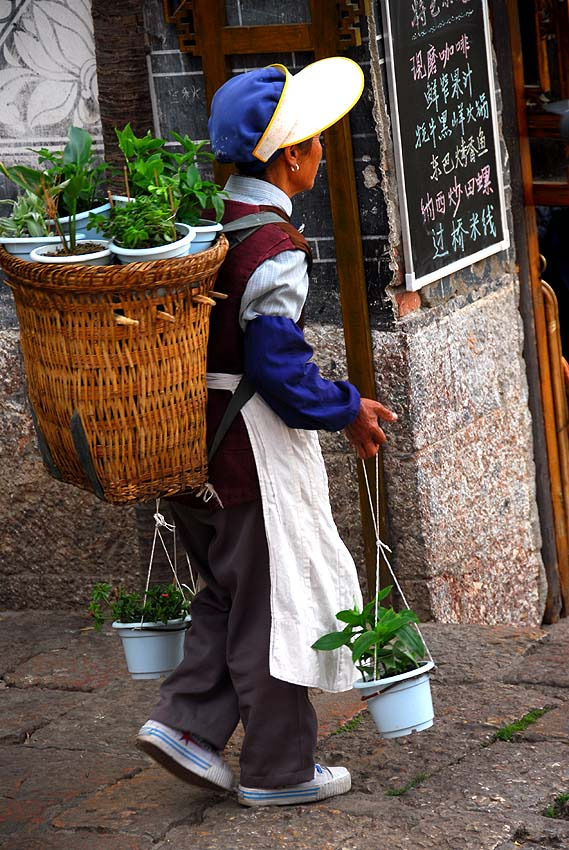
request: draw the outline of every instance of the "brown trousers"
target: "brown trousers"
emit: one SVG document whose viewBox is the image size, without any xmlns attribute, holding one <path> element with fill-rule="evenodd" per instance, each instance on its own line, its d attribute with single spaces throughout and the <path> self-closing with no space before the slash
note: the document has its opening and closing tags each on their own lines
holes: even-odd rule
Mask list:
<svg viewBox="0 0 569 850">
<path fill-rule="evenodd" d="M 218 750 L 222 751 L 241 718 L 245 732 L 240 759 L 242 785 L 269 788 L 298 784 L 313 778 L 317 722 L 306 688 L 273 678 L 269 672 L 269 644 L 271 620 L 269 558 L 261 502 L 255 501 L 224 509 L 192 510 L 172 499 L 169 504 L 192 565 L 206 584 L 192 603 L 192 625 L 186 637 L 184 660 L 162 685 L 159 703 L 150 717 L 178 730 L 188 731 L 207 740 Z"/>
</svg>

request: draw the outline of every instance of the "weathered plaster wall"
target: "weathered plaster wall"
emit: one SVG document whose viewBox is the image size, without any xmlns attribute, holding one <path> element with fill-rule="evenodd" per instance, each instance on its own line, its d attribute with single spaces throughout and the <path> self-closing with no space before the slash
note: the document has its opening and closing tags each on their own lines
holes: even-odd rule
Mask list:
<svg viewBox="0 0 569 850">
<path fill-rule="evenodd" d="M 10 291 L 0 282 L 0 515 L 3 521 L 0 536 L 0 606 L 5 608 L 38 607 L 54 608 L 75 606 L 88 598 L 93 581 L 131 576 L 140 584 L 138 548 L 133 510 L 105 506 L 88 494 L 52 480 L 44 470 L 38 454 L 26 400 L 16 316 Z M 83 0 L 5 0 L 0 6 L 0 159 L 8 164 L 19 162 L 35 164 L 36 158 L 27 148 L 62 147 L 70 124 L 84 126 L 94 137 L 94 149 L 102 153 L 102 139 L 97 98 L 97 83 L 90 2 Z M 0 180 L 0 198 L 13 193 L 13 189 Z"/>
</svg>

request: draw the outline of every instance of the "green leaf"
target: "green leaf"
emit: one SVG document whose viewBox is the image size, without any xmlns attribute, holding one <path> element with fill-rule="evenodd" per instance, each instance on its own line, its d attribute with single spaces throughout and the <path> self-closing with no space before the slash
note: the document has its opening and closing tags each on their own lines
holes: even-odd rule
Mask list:
<svg viewBox="0 0 569 850">
<path fill-rule="evenodd" d="M 327 651 L 337 649 L 343 646 L 347 645 L 350 636 L 343 631 L 339 632 L 335 632 L 329 633 L 319 638 L 316 642 L 312 644 L 312 648 L 321 651 Z"/>
<path fill-rule="evenodd" d="M 63 164 L 73 164 L 81 168 L 87 164 L 90 158 L 92 142 L 92 136 L 85 130 L 75 126 L 71 126 L 69 132 L 69 138 L 63 153 Z"/>
<path fill-rule="evenodd" d="M 215 194 L 210 197 L 210 201 L 213 208 L 216 214 L 216 222 L 219 222 L 223 216 L 225 207 L 223 199 L 219 195 Z"/>
<path fill-rule="evenodd" d="M 370 648 L 379 642 L 378 637 L 375 631 L 371 630 L 365 632 L 354 641 L 352 648 L 352 659 L 354 662 L 358 660 L 369 652 Z"/>
<path fill-rule="evenodd" d="M 353 625 L 358 625 L 363 626 L 363 621 L 362 614 L 356 611 L 352 610 L 344 610 L 336 613 L 336 618 L 341 621 Z"/>
</svg>

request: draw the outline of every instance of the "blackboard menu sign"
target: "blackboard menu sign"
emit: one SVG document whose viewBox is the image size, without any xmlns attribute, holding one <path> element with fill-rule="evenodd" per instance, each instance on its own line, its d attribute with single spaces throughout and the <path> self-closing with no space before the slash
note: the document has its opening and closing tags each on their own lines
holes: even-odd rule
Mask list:
<svg viewBox="0 0 569 850">
<path fill-rule="evenodd" d="M 509 241 L 505 213 L 505 202 L 500 155 L 487 0 L 383 0 L 383 17 L 405 257 L 407 289 L 415 290 L 508 247 Z"/>
</svg>

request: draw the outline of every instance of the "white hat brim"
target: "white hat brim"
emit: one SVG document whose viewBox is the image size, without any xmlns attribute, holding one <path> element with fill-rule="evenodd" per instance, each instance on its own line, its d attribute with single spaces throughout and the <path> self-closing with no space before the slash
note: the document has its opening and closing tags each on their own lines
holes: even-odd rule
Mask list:
<svg viewBox="0 0 569 850">
<path fill-rule="evenodd" d="M 281 97 L 269 124 L 255 148 L 252 155 L 265 163 L 278 149 L 299 143 L 317 135 L 341 119 L 359 101 L 364 85 L 364 75 L 359 65 L 347 57 L 330 57 L 310 64 L 295 75 L 291 75 L 284 66 L 276 65 L 285 74 L 285 83 Z"/>
</svg>

